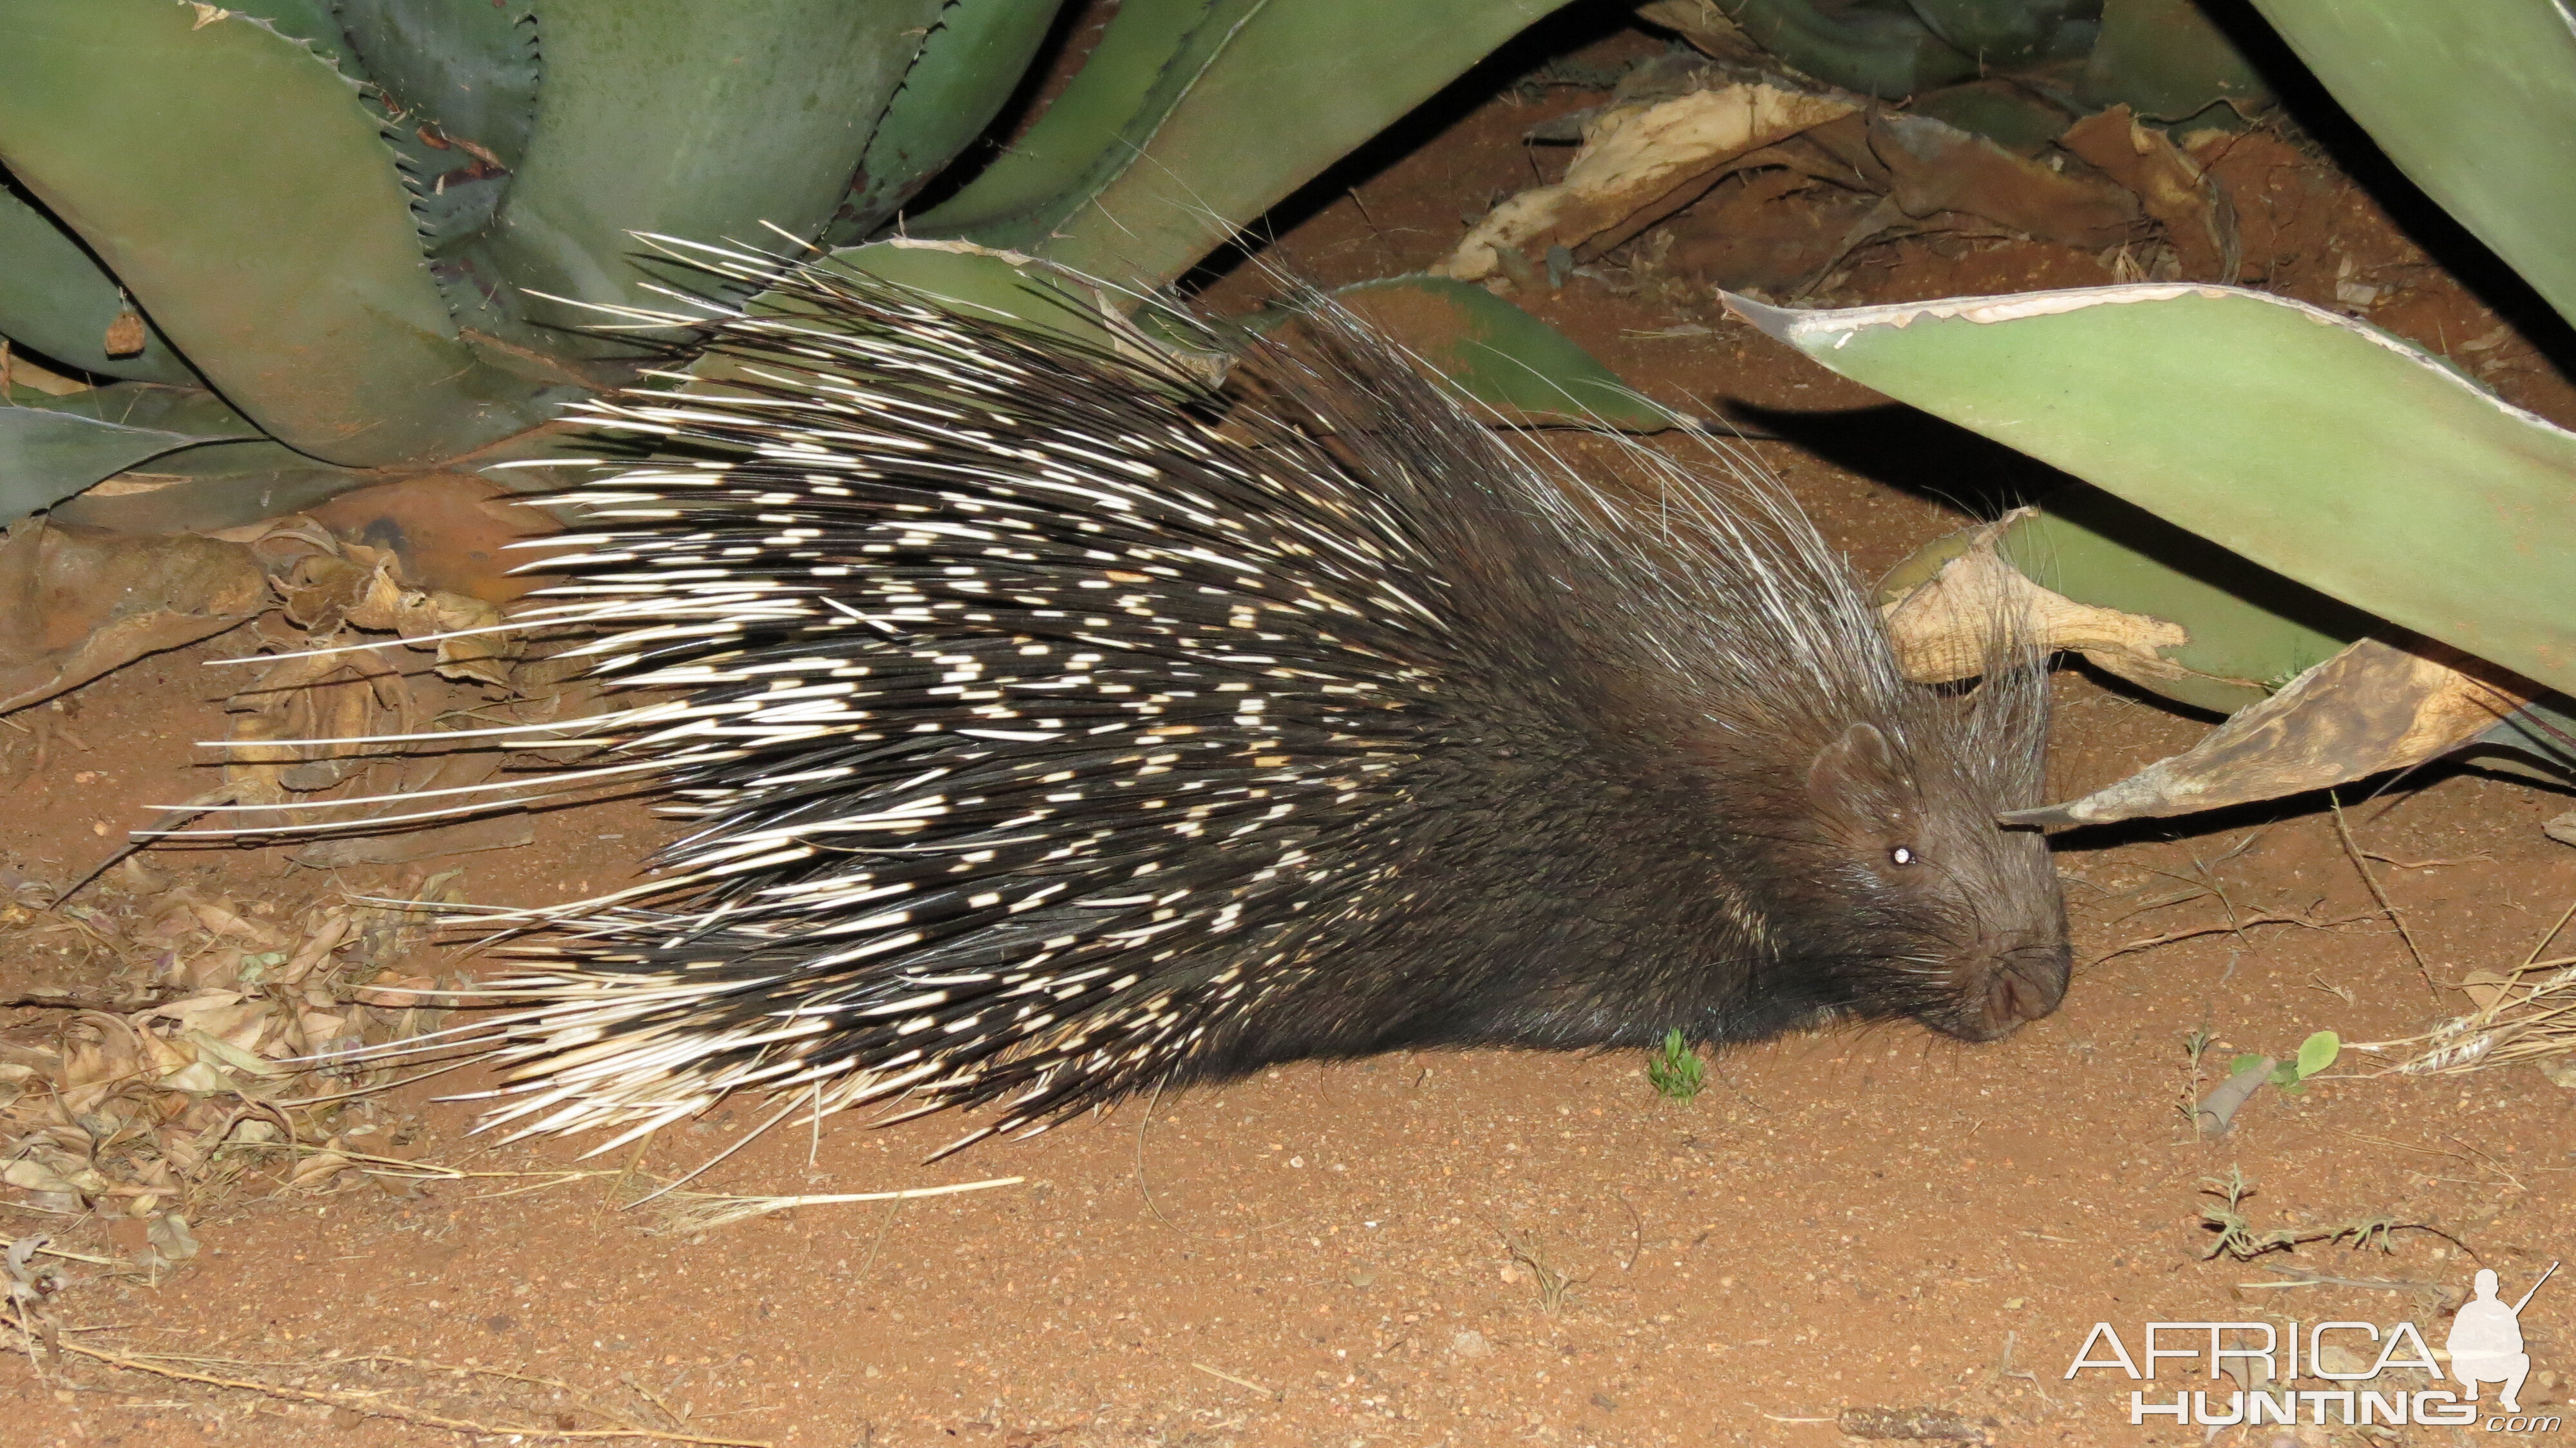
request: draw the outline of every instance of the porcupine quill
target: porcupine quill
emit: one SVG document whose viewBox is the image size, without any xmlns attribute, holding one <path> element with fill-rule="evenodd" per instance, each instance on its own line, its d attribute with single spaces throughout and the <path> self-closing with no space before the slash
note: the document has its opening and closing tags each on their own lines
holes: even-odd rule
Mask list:
<svg viewBox="0 0 2576 1448">
<path fill-rule="evenodd" d="M 1277 1062 L 1443 1046 L 1589 1047 L 1754 1040 L 1839 1017 L 1912 1018 L 1951 1037 L 1986 1041 L 2056 1008 L 2069 964 L 2062 904 L 2043 841 L 1997 827 L 1997 812 L 2038 802 L 2046 681 L 2004 619 L 1982 682 L 1962 697 L 1909 683 L 1849 566 L 1759 471 L 1712 442 L 1698 469 L 1621 440 L 1622 470 L 1647 480 L 1643 502 L 1499 431 L 1329 300 L 1307 296 L 1299 344 L 1240 339 L 1231 382 L 1215 384 L 1136 330 L 1103 347 L 968 313 L 857 273 L 692 245 L 691 264 L 784 301 L 756 312 L 709 298 L 638 323 L 696 328 L 728 366 L 720 383 L 672 374 L 575 410 L 599 427 L 659 439 L 662 456 L 570 487 L 584 519 L 518 624 L 585 628 L 594 675 L 649 700 L 592 722 L 610 769 L 646 767 L 693 829 L 654 857 L 650 884 L 537 913 L 529 965 L 483 993 L 511 1008 L 461 1032 L 386 1049 L 472 1051 L 503 1074 L 487 1124 L 529 1133 L 624 1127 L 605 1149 L 755 1087 L 821 1115 L 869 1102 L 993 1112 L 945 1153 L 1148 1088 L 1225 1079 Z"/>
</svg>

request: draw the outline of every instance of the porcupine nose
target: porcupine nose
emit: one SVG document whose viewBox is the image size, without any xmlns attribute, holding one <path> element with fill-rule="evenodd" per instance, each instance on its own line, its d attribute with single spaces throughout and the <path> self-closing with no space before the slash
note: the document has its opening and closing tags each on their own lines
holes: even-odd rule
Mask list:
<svg viewBox="0 0 2576 1448">
<path fill-rule="evenodd" d="M 1984 1022 L 1994 1038 L 2006 1035 L 2028 1021 L 2037 1020 L 2055 1011 L 2062 1001 L 2067 977 L 2068 955 L 2063 948 L 2027 947 L 2004 954 L 1988 983 Z"/>
</svg>

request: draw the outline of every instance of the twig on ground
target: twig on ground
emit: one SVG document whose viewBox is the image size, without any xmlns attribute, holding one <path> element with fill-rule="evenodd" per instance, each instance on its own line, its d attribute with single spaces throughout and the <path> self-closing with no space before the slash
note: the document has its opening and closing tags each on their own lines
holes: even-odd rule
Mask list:
<svg viewBox="0 0 2576 1448">
<path fill-rule="evenodd" d="M 2439 988 L 2434 981 L 2427 962 L 2399 911 L 2392 904 L 2377 880 L 2349 829 L 2338 798 L 2331 790 L 2328 796 L 2331 816 L 2340 842 L 2371 895 L 2400 935 L 2415 963 L 2430 993 L 2439 999 Z"/>
<path fill-rule="evenodd" d="M 1194 1360 L 1190 1365 L 1193 1369 L 1276 1400 L 1284 1396 L 1283 1390 L 1274 1389 Z"/>
<path fill-rule="evenodd" d="M 2265 913 L 2240 918 L 2226 925 L 2212 925 L 2170 932 L 2162 935 L 2129 942 L 2094 958 L 2091 964 L 2098 964 L 2121 955 L 2138 952 L 2209 935 L 2233 935 L 2241 938 L 2246 930 L 2262 925 L 2292 925 L 2316 930 L 2336 929 L 2368 919 L 2368 914 L 2323 921 L 2311 917 Z"/>
<path fill-rule="evenodd" d="M 508 1435 L 573 1440 L 636 1438 L 714 1448 L 775 1448 L 769 1440 L 721 1438 L 655 1429 L 630 1423 L 592 1430 L 489 1423 L 451 1417 L 387 1401 L 373 1393 L 335 1392 L 187 1371 L 164 1365 L 168 1361 L 206 1361 L 167 1355 L 127 1355 L 65 1342 L 57 1350 L 126 1371 L 291 1401 L 315 1403 L 363 1415 L 482 1436 Z M 497 1370 L 436 1364 L 410 1364 L 460 1373 L 478 1373 L 525 1382 L 571 1388 L 567 1385 Z M 410 1363 L 396 1358 L 351 1358 L 296 1365 L 312 1367 L 373 1360 Z"/>
</svg>

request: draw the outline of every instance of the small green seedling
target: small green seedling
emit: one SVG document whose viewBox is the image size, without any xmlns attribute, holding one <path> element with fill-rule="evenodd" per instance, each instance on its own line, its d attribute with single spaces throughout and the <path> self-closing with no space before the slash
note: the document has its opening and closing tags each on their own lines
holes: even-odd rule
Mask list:
<svg viewBox="0 0 2576 1448">
<path fill-rule="evenodd" d="M 1660 1048 L 1649 1060 L 1646 1071 L 1649 1082 L 1660 1095 L 1668 1099 L 1683 1100 L 1695 1097 L 1704 1086 L 1705 1064 L 1679 1029 L 1672 1029 L 1666 1036 Z"/>
<path fill-rule="evenodd" d="M 2303 1093 L 2305 1080 L 2332 1065 L 2339 1055 L 2340 1045 L 2338 1034 L 2329 1030 L 2320 1030 L 2307 1037 L 2293 1059 L 2279 1063 L 2268 1079 L 2286 1094 L 2295 1096 Z M 2252 1052 L 2236 1056 L 2230 1066 L 2230 1074 L 2241 1072 L 2257 1063 L 2262 1058 Z"/>
</svg>

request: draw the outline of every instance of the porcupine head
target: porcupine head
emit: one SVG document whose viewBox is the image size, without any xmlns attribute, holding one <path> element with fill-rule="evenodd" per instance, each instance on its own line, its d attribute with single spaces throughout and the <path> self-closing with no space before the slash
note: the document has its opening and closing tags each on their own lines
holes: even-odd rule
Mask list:
<svg viewBox="0 0 2576 1448">
<path fill-rule="evenodd" d="M 2046 681 L 2008 618 L 1974 687 L 1941 692 L 1908 681 L 1849 566 L 1757 471 L 1716 446 L 1685 459 L 1602 435 L 1571 451 L 1514 441 L 1350 317 L 1313 298 L 1300 341 L 1252 343 L 1218 386 L 1139 336 L 1087 347 L 826 270 L 711 254 L 795 305 L 694 317 L 732 369 L 725 384 L 633 391 L 590 409 L 594 421 L 667 441 L 676 460 L 602 476 L 546 618 L 592 628 L 601 676 L 655 690 L 618 721 L 625 759 L 660 763 L 693 829 L 660 857 L 666 895 L 649 909 L 567 907 L 582 928 L 526 980 L 494 1047 L 535 1130 L 659 1120 L 744 1084 L 814 1094 L 825 1109 L 890 1098 L 1001 1108 L 969 1141 L 1149 1086 L 1221 1078 L 1281 1060 L 1478 1044 L 1566 1047 L 1755 1039 L 1837 1018 L 1912 1019 L 1952 1038 L 1990 1040 L 2057 1006 L 2069 963 L 2061 902 L 2043 841 L 1996 818 L 2038 800 Z"/>
</svg>

